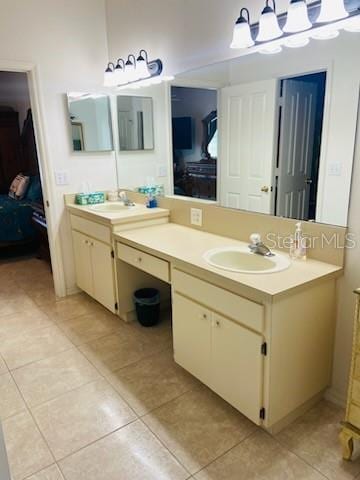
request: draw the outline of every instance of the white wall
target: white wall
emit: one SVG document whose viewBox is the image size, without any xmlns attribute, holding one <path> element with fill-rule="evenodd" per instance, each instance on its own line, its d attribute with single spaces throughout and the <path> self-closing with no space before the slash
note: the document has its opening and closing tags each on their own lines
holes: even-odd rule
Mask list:
<svg viewBox="0 0 360 480">
<path fill-rule="evenodd" d="M 114 58 L 145 47 L 153 58 L 159 57 L 164 61 L 165 71 L 169 74 L 175 74 L 215 62 L 235 57 L 237 53 L 229 49 L 233 26 L 239 11 L 239 0 L 229 0 L 223 3 L 216 0 L 159 0 L 150 2 L 146 0 L 107 0 L 108 37 L 110 58 Z M 348 252 L 344 278 L 339 283 L 339 298 L 336 341 L 334 360 L 333 395 L 339 399 L 345 399 L 352 339 L 353 309 L 354 304 L 352 290 L 360 286 L 360 243 L 357 249 Z M 358 189 L 352 188 L 351 205 L 349 221 L 350 230 L 358 235 L 358 243 L 360 240 L 360 217 L 359 213 L 360 197 Z M 242 2 L 241 6 L 248 6 L 253 19 L 258 18 L 259 12 L 264 4 L 263 0 L 248 0 Z M 360 148 L 355 155 L 355 168 L 352 185 L 356 185 L 360 175 Z M 351 64 L 345 56 L 342 63 L 348 72 L 358 67 Z M 279 11 L 284 10 L 288 4 L 287 0 L 277 1 Z M 299 50 L 297 60 L 304 54 L 304 50 Z M 342 86 L 346 93 L 347 85 L 345 81 Z M 328 194 L 333 195 L 333 188 Z M 271 64 L 271 58 L 266 61 Z"/>
<path fill-rule="evenodd" d="M 107 57 L 106 28 L 104 10 L 104 0 L 25 0 L 2 0 L 0 20 L 0 60 L 7 60 L 33 63 L 37 65 L 40 84 L 40 92 L 44 115 L 45 133 L 48 154 L 46 160 L 52 169 L 68 170 L 70 184 L 65 187 L 55 187 L 55 204 L 51 206 L 56 222 L 55 227 L 57 242 L 61 243 L 65 265 L 66 287 L 70 290 L 75 286 L 71 240 L 65 219 L 63 193 L 78 191 L 83 180 L 90 180 L 100 189 L 116 187 L 115 160 L 113 153 L 99 155 L 95 154 L 72 153 L 69 132 L 69 126 L 65 93 L 71 91 L 89 91 L 97 89 L 102 83 L 103 72 Z"/>
</svg>

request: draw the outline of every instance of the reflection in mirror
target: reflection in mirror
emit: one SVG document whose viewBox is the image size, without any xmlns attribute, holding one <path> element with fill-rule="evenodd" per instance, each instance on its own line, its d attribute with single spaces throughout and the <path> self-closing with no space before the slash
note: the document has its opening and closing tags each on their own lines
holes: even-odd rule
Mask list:
<svg viewBox="0 0 360 480">
<path fill-rule="evenodd" d="M 152 98 L 148 97 L 124 96 L 117 96 L 117 107 L 120 151 L 145 150 L 154 150 L 153 108 L 153 103 Z"/>
<path fill-rule="evenodd" d="M 352 35 L 343 32 L 339 37 L 327 42 L 313 41 L 303 51 L 302 55 L 292 49 L 285 49 L 280 53 L 271 57 L 259 54 L 241 57 L 181 74 L 175 78 L 171 92 L 172 108 L 174 167 L 174 193 L 194 197 L 207 198 L 207 192 L 211 192 L 208 198 L 216 198 L 221 206 L 309 221 L 346 226 L 348 213 L 359 100 L 360 65 L 357 61 L 358 52 Z M 196 129 L 202 139 L 195 138 L 194 117 L 195 99 L 204 92 L 213 92 L 215 107 L 210 107 L 205 97 L 199 102 L 203 110 L 198 114 L 205 130 Z M 211 166 L 218 161 L 218 178 L 216 178 L 216 166 L 211 172 Z M 219 141 L 218 155 L 212 151 Z M 203 162 L 209 170 L 202 170 Z M 218 113 L 216 106 L 218 94 Z"/>
<path fill-rule="evenodd" d="M 111 118 L 109 97 L 107 95 L 74 92 L 67 95 L 68 103 L 68 107 L 71 124 L 72 144 L 73 150 L 79 152 L 83 152 L 113 151 L 113 140 Z"/>
<path fill-rule="evenodd" d="M 216 200 L 217 163 L 218 152 L 217 145 L 218 132 L 217 125 L 217 91 L 213 89 L 180 87 L 172 86 L 171 91 L 172 121 L 173 145 L 174 193 L 178 195 L 201 198 L 211 200 Z"/>
</svg>

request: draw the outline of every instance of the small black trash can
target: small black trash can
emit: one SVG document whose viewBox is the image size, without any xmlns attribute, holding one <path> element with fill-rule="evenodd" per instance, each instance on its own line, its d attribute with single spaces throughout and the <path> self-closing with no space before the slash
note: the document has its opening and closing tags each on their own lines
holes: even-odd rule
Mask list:
<svg viewBox="0 0 360 480">
<path fill-rule="evenodd" d="M 146 288 L 135 291 L 133 297 L 136 309 L 137 317 L 140 324 L 145 327 L 150 327 L 155 325 L 159 322 L 160 306 L 160 293 L 157 289 L 151 288 Z"/>
</svg>

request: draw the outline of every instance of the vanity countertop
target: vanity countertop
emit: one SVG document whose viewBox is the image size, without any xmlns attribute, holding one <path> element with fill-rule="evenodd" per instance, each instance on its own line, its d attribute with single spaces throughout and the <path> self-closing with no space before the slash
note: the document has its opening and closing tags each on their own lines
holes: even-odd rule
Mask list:
<svg viewBox="0 0 360 480">
<path fill-rule="evenodd" d="M 126 223 L 152 219 L 169 217 L 170 213 L 169 210 L 161 208 L 147 208 L 145 205 L 137 204 L 133 207 L 129 207 L 124 210 L 113 212 L 108 212 L 98 211 L 90 206 L 83 206 L 72 203 L 67 203 L 66 207 L 70 213 L 74 214 L 93 221 L 107 225 L 117 225 Z M 106 202 L 106 204 L 110 204 L 112 202 Z"/>
<path fill-rule="evenodd" d="M 178 267 L 211 282 L 240 294 L 247 295 L 257 301 L 267 300 L 286 294 L 295 289 L 301 288 L 310 282 L 320 281 L 341 276 L 342 272 L 341 267 L 310 259 L 305 261 L 299 260 L 293 261 L 288 269 L 277 273 L 251 274 L 236 273 L 220 269 L 210 265 L 202 258 L 205 252 L 214 248 L 232 246 L 247 246 L 247 243 L 171 223 L 149 227 L 137 230 L 129 230 L 115 235 L 116 240 L 171 262 Z"/>
</svg>

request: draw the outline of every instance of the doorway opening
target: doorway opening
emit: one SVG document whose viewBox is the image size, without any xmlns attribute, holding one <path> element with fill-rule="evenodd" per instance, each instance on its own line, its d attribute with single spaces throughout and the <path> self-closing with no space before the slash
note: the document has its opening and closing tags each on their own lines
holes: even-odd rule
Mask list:
<svg viewBox="0 0 360 480">
<path fill-rule="evenodd" d="M 217 195 L 218 125 L 217 100 L 217 91 L 213 89 L 182 87 L 171 86 L 172 125 L 173 163 L 174 194 L 216 201 Z"/>
<path fill-rule="evenodd" d="M 320 160 L 324 113 L 327 75 L 325 71 L 311 74 L 289 78 L 281 80 L 280 88 L 279 115 L 279 131 L 278 146 L 275 169 L 274 215 L 308 221 L 316 221 L 316 210 Z"/>
<path fill-rule="evenodd" d="M 35 135 L 27 72 L 20 72 L 0 71 L 0 274 L 7 275 L 12 272 L 23 272 L 25 268 L 32 271 L 28 273 L 29 280 L 37 277 L 37 272 L 42 278 L 45 271 L 52 289 L 51 263 L 44 204 L 37 145 Z M 29 287 L 33 288 L 33 282 L 29 281 Z M 6 284 L 5 279 L 1 283 Z"/>
</svg>

